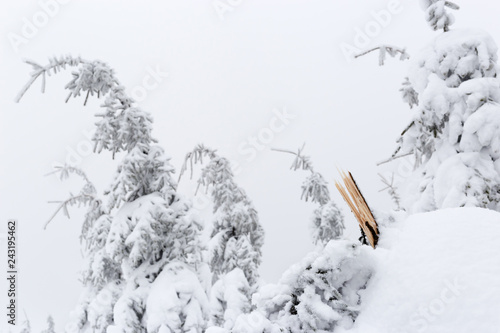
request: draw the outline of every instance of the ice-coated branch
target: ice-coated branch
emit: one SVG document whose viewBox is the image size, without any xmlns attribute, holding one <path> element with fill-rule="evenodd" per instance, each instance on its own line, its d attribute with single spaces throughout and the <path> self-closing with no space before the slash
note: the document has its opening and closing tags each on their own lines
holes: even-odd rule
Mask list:
<svg viewBox="0 0 500 333">
<path fill-rule="evenodd" d="M 379 192 L 384 192 L 382 191 L 388 190 L 388 192 L 392 199 L 396 205 L 397 210 L 401 210 L 400 201 L 400 197 L 398 193 L 397 192 L 397 188 L 394 184 L 394 173 L 392 174 L 391 179 L 390 181 L 383 176 L 383 175 L 379 173 L 379 177 L 380 177 L 382 182 L 386 187 L 382 188 L 384 189 L 379 190 Z"/>
<path fill-rule="evenodd" d="M 364 51 L 354 56 L 354 58 L 358 58 L 374 51 L 379 50 L 379 64 L 380 66 L 384 65 L 387 53 L 389 56 L 394 57 L 399 54 L 400 54 L 399 60 L 403 61 L 409 59 L 410 57 L 409 55 L 404 48 L 395 47 L 395 46 L 386 45 L 382 45 Z"/>
<path fill-rule="evenodd" d="M 62 208 L 65 215 L 69 220 L 70 217 L 68 209 L 68 206 L 70 206 L 95 199 L 95 196 L 94 196 L 87 194 L 83 194 L 83 193 L 76 196 L 70 193 L 70 198 L 67 199 L 63 201 L 49 201 L 49 203 L 59 203 L 60 205 L 44 225 L 44 230 L 46 229 L 48 225 L 55 217 Z"/>
<path fill-rule="evenodd" d="M 379 166 L 383 164 L 391 162 L 399 158 L 402 158 L 413 154 L 413 152 L 409 152 L 401 155 L 394 155 L 387 159 L 379 162 L 375 165 Z"/>
<path fill-rule="evenodd" d="M 305 142 L 302 147 L 297 150 L 297 152 L 296 152 L 289 150 L 277 148 L 271 148 L 271 150 L 279 152 L 287 153 L 295 155 L 295 158 L 290 168 L 290 169 L 295 171 L 300 169 L 304 170 L 308 170 L 312 173 L 314 173 L 314 171 L 310 157 L 302 154 L 303 149 L 304 151 L 305 144 Z"/>
<path fill-rule="evenodd" d="M 51 72 L 55 74 L 69 66 L 75 67 L 88 62 L 79 57 L 74 57 L 67 55 L 59 58 L 55 57 L 49 59 L 49 64 L 43 66 L 33 61 L 29 60 L 25 60 L 26 63 L 32 66 L 33 70 L 31 77 L 15 98 L 15 102 L 18 103 L 27 91 L 36 80 L 42 75 L 42 93 L 46 92 L 45 91 L 45 87 L 46 75 L 50 76 Z"/>
<path fill-rule="evenodd" d="M 217 157 L 216 150 L 206 147 L 202 144 L 198 144 L 194 149 L 186 154 L 183 164 L 180 171 L 179 176 L 178 183 L 182 176 L 187 169 L 189 162 L 190 172 L 190 179 L 192 179 L 194 166 L 196 164 L 203 164 L 203 157 L 205 156 L 211 159 Z"/>
<path fill-rule="evenodd" d="M 72 165 L 66 165 L 62 166 L 56 166 L 54 171 L 51 172 L 45 175 L 47 176 L 58 173 L 60 173 L 60 179 L 63 180 L 69 178 L 70 174 L 75 174 L 77 175 L 85 181 L 85 183 L 95 189 L 93 185 L 87 176 L 84 171 L 76 167 L 70 166 Z"/>
<path fill-rule="evenodd" d="M 66 165 L 56 167 L 56 170 L 48 174 L 46 176 L 56 173 L 60 173 L 60 179 L 63 180 L 67 179 L 71 174 L 75 174 L 82 178 L 85 183 L 78 195 L 74 195 L 70 193 L 70 197 L 63 201 L 49 201 L 49 203 L 56 203 L 60 204 L 56 210 L 44 225 L 44 231 L 48 225 L 55 217 L 59 212 L 62 209 L 66 217 L 70 218 L 68 206 L 79 205 L 89 205 L 93 202 L 97 200 L 97 192 L 95 187 L 82 170 L 78 168 Z"/>
</svg>

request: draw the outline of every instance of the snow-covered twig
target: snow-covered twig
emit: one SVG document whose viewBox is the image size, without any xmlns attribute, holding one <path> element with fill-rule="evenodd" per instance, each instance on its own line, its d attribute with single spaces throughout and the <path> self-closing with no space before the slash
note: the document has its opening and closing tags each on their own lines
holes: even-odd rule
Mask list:
<svg viewBox="0 0 500 333">
<path fill-rule="evenodd" d="M 15 98 L 15 102 L 18 103 L 27 91 L 31 86 L 38 78 L 38 77 L 42 76 L 42 94 L 45 90 L 45 85 L 46 75 L 51 75 L 51 71 L 55 74 L 62 69 L 64 69 L 68 66 L 77 66 L 84 63 L 88 63 L 88 61 L 81 59 L 83 58 L 77 57 L 75 58 L 69 55 L 62 57 L 58 59 L 56 57 L 49 59 L 49 64 L 44 66 L 38 64 L 33 61 L 29 60 L 24 61 L 29 64 L 33 67 L 33 72 L 31 73 L 31 77 Z"/>
<path fill-rule="evenodd" d="M 385 178 L 384 176 L 379 173 L 379 177 L 380 177 L 383 184 L 387 186 L 382 189 L 378 191 L 381 192 L 387 190 L 388 190 L 389 193 L 394 202 L 395 202 L 397 210 L 401 210 L 400 201 L 400 196 L 398 195 L 396 186 L 394 184 L 394 174 L 392 174 L 391 179 L 390 181 Z"/>
<path fill-rule="evenodd" d="M 83 179 L 85 183 L 81 190 L 79 194 L 75 196 L 70 193 L 70 198 L 63 201 L 49 201 L 49 203 L 59 203 L 60 205 L 44 225 L 44 231 L 48 225 L 55 217 L 62 208 L 64 213 L 67 218 L 70 218 L 68 209 L 68 205 L 72 206 L 76 204 L 89 204 L 97 199 L 97 192 L 95 187 L 84 172 L 81 169 L 66 165 L 64 166 L 57 166 L 55 171 L 48 173 L 46 176 L 56 173 L 60 173 L 60 179 L 63 180 L 67 179 L 71 173 L 75 174 L 79 176 Z"/>
<path fill-rule="evenodd" d="M 297 150 L 297 152 L 296 152 L 289 150 L 277 148 L 271 148 L 272 151 L 282 152 L 284 153 L 288 153 L 296 156 L 290 168 L 291 169 L 295 171 L 299 169 L 305 170 L 309 170 L 311 173 L 315 173 L 309 156 L 306 156 L 302 154 L 303 149 L 304 151 L 305 144 L 305 142 L 302 147 Z"/>
<path fill-rule="evenodd" d="M 194 164 L 198 163 L 203 164 L 203 157 L 206 156 L 211 159 L 217 157 L 216 150 L 205 147 L 203 144 L 198 144 L 191 152 L 187 153 L 185 157 L 184 162 L 179 173 L 178 183 L 182 176 L 188 167 L 188 161 L 190 168 L 190 179 L 192 179 L 193 175 Z"/>
<path fill-rule="evenodd" d="M 379 50 L 379 64 L 380 66 L 384 65 L 386 54 L 388 54 L 392 57 L 395 57 L 399 52 L 400 56 L 399 60 L 403 61 L 407 59 L 409 59 L 409 55 L 404 48 L 401 48 L 393 46 L 386 45 L 382 45 L 364 51 L 354 56 L 354 58 L 357 58 L 365 55 L 369 53 L 374 51 Z"/>
<path fill-rule="evenodd" d="M 405 157 L 413 154 L 413 152 L 409 152 L 401 155 L 396 155 L 389 158 L 385 160 L 379 162 L 375 165 L 379 166 L 383 164 L 391 162 L 396 159 Z"/>
<path fill-rule="evenodd" d="M 64 213 L 67 218 L 71 218 L 70 217 L 68 209 L 68 205 L 73 205 L 77 203 L 80 203 L 84 201 L 89 201 L 95 199 L 95 196 L 94 196 L 87 194 L 82 194 L 75 196 L 74 197 L 71 193 L 69 198 L 64 201 L 49 201 L 49 203 L 60 203 L 59 207 L 56 210 L 44 225 L 44 230 L 46 229 L 48 225 L 55 217 L 62 208 L 64 212 Z"/>
</svg>

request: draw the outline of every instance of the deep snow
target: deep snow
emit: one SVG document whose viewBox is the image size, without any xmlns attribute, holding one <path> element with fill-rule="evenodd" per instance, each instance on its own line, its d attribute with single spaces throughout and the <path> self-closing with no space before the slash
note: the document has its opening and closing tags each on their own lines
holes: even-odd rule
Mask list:
<svg viewBox="0 0 500 333">
<path fill-rule="evenodd" d="M 381 236 L 378 248 L 373 253 L 375 273 L 363 294 L 360 314 L 353 328 L 349 330 L 339 329 L 339 332 L 360 333 L 408 333 L 419 332 L 454 333 L 467 332 L 496 333 L 500 332 L 500 244 L 498 240 L 500 233 L 500 213 L 480 208 L 454 208 L 413 215 L 381 227 Z"/>
</svg>

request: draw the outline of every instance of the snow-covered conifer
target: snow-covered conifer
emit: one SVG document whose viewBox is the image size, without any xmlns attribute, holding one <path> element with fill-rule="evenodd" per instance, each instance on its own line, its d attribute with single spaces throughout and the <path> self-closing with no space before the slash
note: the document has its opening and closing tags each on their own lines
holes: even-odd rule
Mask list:
<svg viewBox="0 0 500 333">
<path fill-rule="evenodd" d="M 181 174 L 187 169 L 188 162 L 192 168 L 195 163 L 203 163 L 203 157 L 208 158 L 207 164 L 203 167 L 198 184 L 210 192 L 213 203 L 214 220 L 208 247 L 209 262 L 212 273 L 213 286 L 211 296 L 211 325 L 231 329 L 237 315 L 250 311 L 251 292 L 256 288 L 259 275 L 258 270 L 261 260 L 261 248 L 263 244 L 264 232 L 259 222 L 257 212 L 243 189 L 236 184 L 229 161 L 225 158 L 218 156 L 214 150 L 199 145 L 191 152 L 187 154 Z"/>
<path fill-rule="evenodd" d="M 287 150 L 275 149 L 274 150 L 296 155 L 291 167 L 292 170 L 305 170 L 311 172 L 306 178 L 302 185 L 302 194 L 301 198 L 306 201 L 316 203 L 320 206 L 314 210 L 312 220 L 313 242 L 315 244 L 326 245 L 331 239 L 338 239 L 342 236 L 344 229 L 344 217 L 340 210 L 331 198 L 327 183 L 322 175 L 318 172 L 314 170 L 310 157 L 302 154 L 303 147 L 296 152 Z"/>
<path fill-rule="evenodd" d="M 500 142 L 498 138 L 500 134 L 500 82 L 497 78 L 498 69 L 497 60 L 497 46 L 487 33 L 475 30 L 453 30 L 440 34 L 419 54 L 412 61 L 405 91 L 413 91 L 412 95 L 418 97 L 407 99 L 411 105 L 418 104 L 411 123 L 403 132 L 394 157 L 410 154 L 414 156 L 416 169 L 405 187 L 403 199 L 404 206 L 411 211 L 428 211 L 440 208 L 464 206 L 476 206 L 500 210 Z"/>
<path fill-rule="evenodd" d="M 207 156 L 209 160 L 202 170 L 198 183 L 209 191 L 213 201 L 215 218 L 211 238 L 209 243 L 210 259 L 214 283 L 220 275 L 228 273 L 235 268 L 240 268 L 251 286 L 258 281 L 258 267 L 261 261 L 261 248 L 263 244 L 264 232 L 259 222 L 257 212 L 244 190 L 237 185 L 229 162 L 226 158 L 218 156 L 215 151 L 199 145 L 192 152 L 188 153 L 182 171 L 186 170 L 188 162 L 193 163 L 202 162 L 203 156 Z"/>
<path fill-rule="evenodd" d="M 152 144 L 157 141 L 151 137 L 152 117 L 138 107 L 133 99 L 128 97 L 109 66 L 99 61 L 89 61 L 69 56 L 51 59 L 46 67 L 29 61 L 34 70 L 30 80 L 18 95 L 18 101 L 38 77 L 42 76 L 42 91 L 45 85 L 45 77 L 69 66 L 77 67 L 72 81 L 65 87 L 71 91 L 68 99 L 86 92 L 85 103 L 91 94 L 106 98 L 104 104 L 105 112 L 96 116 L 103 118 L 98 122 L 94 138 L 96 151 L 109 150 L 114 155 L 118 152 L 126 152 L 110 188 L 105 194 L 109 202 L 106 206 L 90 195 L 85 203 L 89 203 L 88 221 L 84 222 L 82 237 L 88 246 L 84 278 L 85 290 L 76 312 L 76 319 L 70 330 L 76 332 L 83 332 L 90 328 L 94 332 L 146 332 L 149 326 L 146 315 L 149 293 L 157 277 L 161 274 L 177 274 L 178 270 L 162 270 L 170 263 L 182 263 L 184 269 L 192 270 L 194 275 L 201 262 L 202 245 L 200 241 L 201 226 L 190 214 L 191 205 L 176 192 L 176 183 L 172 178 L 173 168 L 161 148 Z M 181 327 L 188 327 L 181 331 L 201 332 L 205 329 L 207 316 L 200 322 L 186 315 L 186 309 L 178 306 L 171 310 L 178 312 Z M 78 200 L 70 197 L 70 201 L 61 203 L 62 209 Z M 184 306 L 195 309 L 195 301 L 187 301 Z"/>
<path fill-rule="evenodd" d="M 364 289 L 372 273 L 369 257 L 370 248 L 345 240 L 337 240 L 328 243 L 322 251 L 312 253 L 300 262 L 294 265 L 286 271 L 278 284 L 264 285 L 254 297 L 254 301 L 257 308 L 267 319 L 288 331 L 293 333 L 297 332 L 334 331 L 337 326 L 349 328 L 357 317 L 361 300 L 360 290 Z"/>
<path fill-rule="evenodd" d="M 407 211 L 414 212 L 428 211 L 449 207 L 474 206 L 500 210 L 500 142 L 498 138 L 500 134 L 500 82 L 497 77 L 498 71 L 497 45 L 487 33 L 475 29 L 449 30 L 449 25 L 454 21 L 448 9 L 459 9 L 456 5 L 449 1 L 433 0 L 421 0 L 422 6 L 426 11 L 428 20 L 434 30 L 444 29 L 434 40 L 411 60 L 409 74 L 402 86 L 403 99 L 412 108 L 416 106 L 412 121 L 402 132 L 396 150 L 388 161 L 410 155 L 414 157 L 415 168 L 412 175 L 401 184 L 402 192 L 402 205 Z"/>
</svg>

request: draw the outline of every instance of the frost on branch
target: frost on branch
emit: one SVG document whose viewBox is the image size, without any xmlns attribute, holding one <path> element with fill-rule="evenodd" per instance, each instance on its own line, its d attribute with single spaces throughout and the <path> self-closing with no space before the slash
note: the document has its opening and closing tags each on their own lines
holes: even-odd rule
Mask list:
<svg viewBox="0 0 500 333">
<path fill-rule="evenodd" d="M 305 170 L 310 172 L 302 185 L 302 192 L 301 199 L 315 203 L 320 206 L 314 210 L 312 221 L 313 243 L 316 244 L 326 245 L 331 239 L 338 239 L 342 236 L 344 229 L 344 218 L 341 212 L 334 202 L 331 200 L 328 185 L 321 174 L 315 171 L 309 157 L 302 154 L 303 147 L 296 152 L 279 149 L 273 149 L 276 151 L 288 153 L 296 155 L 291 167 L 292 170 Z"/>
<path fill-rule="evenodd" d="M 392 46 L 386 45 L 380 45 L 382 46 L 375 47 L 362 52 L 354 56 L 354 58 L 357 58 L 365 55 L 371 52 L 378 50 L 379 52 L 379 66 L 383 66 L 385 62 L 385 60 L 387 56 L 388 55 L 394 58 L 395 57 L 399 54 L 399 60 L 402 61 L 409 59 L 409 55 L 404 48 L 400 48 Z"/>
<path fill-rule="evenodd" d="M 378 191 L 381 192 L 387 190 L 389 194 L 396 206 L 396 210 L 401 210 L 401 202 L 400 204 L 401 199 L 397 191 L 397 188 L 394 182 L 394 174 L 392 174 L 391 180 L 389 180 L 379 173 L 379 178 L 380 176 L 382 183 L 386 186 L 382 189 Z"/>
</svg>

